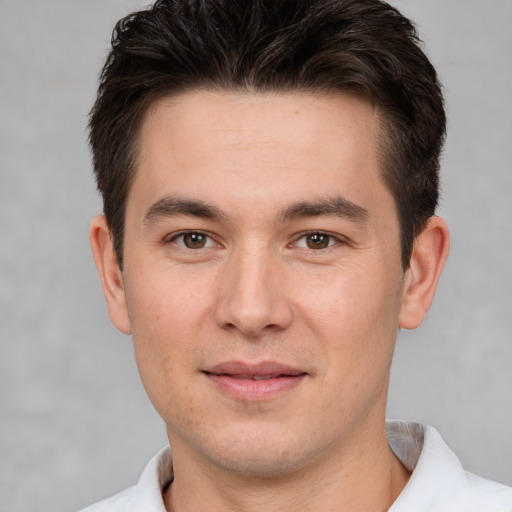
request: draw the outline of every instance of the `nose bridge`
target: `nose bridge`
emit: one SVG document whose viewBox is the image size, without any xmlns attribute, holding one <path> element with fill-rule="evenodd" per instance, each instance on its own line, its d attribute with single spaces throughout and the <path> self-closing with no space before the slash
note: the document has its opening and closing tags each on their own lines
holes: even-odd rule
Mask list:
<svg viewBox="0 0 512 512">
<path fill-rule="evenodd" d="M 266 243 L 256 240 L 247 240 L 244 244 L 234 250 L 224 270 L 221 286 L 221 291 L 216 313 L 218 325 L 225 328 L 234 328 L 247 335 L 255 336 L 270 329 L 285 329 L 291 320 L 291 310 L 282 289 L 283 273 L 282 263 Z"/>
</svg>

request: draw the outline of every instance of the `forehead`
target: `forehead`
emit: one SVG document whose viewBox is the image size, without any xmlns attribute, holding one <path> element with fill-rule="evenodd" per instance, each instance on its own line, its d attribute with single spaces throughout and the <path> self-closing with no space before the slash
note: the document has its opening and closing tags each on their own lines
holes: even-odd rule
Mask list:
<svg viewBox="0 0 512 512">
<path fill-rule="evenodd" d="M 300 92 L 292 93 L 249 93 L 222 91 L 217 92 L 197 90 L 162 98 L 152 103 L 143 119 L 140 141 L 140 149 L 144 149 L 149 141 L 148 137 L 155 138 L 155 128 L 181 142 L 188 139 L 191 130 L 201 139 L 206 148 L 217 147 L 220 141 L 214 136 L 218 135 L 222 137 L 222 144 L 265 143 L 277 138 L 287 137 L 288 142 L 302 144 L 307 137 L 310 142 L 323 142 L 322 147 L 329 143 L 338 143 L 350 136 L 355 140 L 361 141 L 358 136 L 364 132 L 365 144 L 373 144 L 378 126 L 376 111 L 368 101 L 353 95 L 339 93 L 335 94 L 327 94 Z"/>
<path fill-rule="evenodd" d="M 132 189 L 137 189 L 138 200 L 156 201 L 159 195 L 167 193 L 198 197 L 214 204 L 216 198 L 227 206 L 235 205 L 242 197 L 241 207 L 246 200 L 272 201 L 286 208 L 286 202 L 305 199 L 297 196 L 313 193 L 319 197 L 342 195 L 354 202 L 369 201 L 377 192 L 382 193 L 383 185 L 377 160 L 376 142 L 378 131 L 378 117 L 369 102 L 350 95 L 325 95 L 306 93 L 272 94 L 193 91 L 155 101 L 147 113 L 141 126 L 135 179 Z"/>
</svg>

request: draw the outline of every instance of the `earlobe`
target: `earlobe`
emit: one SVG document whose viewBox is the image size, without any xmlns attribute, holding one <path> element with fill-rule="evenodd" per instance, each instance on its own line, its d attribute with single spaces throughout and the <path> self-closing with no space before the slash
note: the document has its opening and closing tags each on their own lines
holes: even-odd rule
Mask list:
<svg viewBox="0 0 512 512">
<path fill-rule="evenodd" d="M 105 218 L 103 215 L 98 215 L 92 220 L 90 228 L 90 242 L 95 262 L 106 299 L 109 315 L 112 322 L 122 333 L 129 334 L 131 332 L 127 310 L 125 292 L 122 273 L 115 253 L 110 235 L 110 231 Z"/>
<path fill-rule="evenodd" d="M 425 228 L 416 238 L 408 270 L 405 275 L 405 283 L 399 320 L 399 326 L 406 329 L 414 329 L 421 325 L 432 302 L 438 282 L 449 252 L 449 234 L 447 226 L 443 219 L 434 216 L 429 219 Z"/>
</svg>

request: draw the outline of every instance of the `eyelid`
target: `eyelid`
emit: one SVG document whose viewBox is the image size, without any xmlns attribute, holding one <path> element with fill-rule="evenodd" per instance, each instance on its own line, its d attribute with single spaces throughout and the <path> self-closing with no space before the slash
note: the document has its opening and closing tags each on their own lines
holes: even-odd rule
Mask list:
<svg viewBox="0 0 512 512">
<path fill-rule="evenodd" d="M 322 230 L 308 230 L 294 236 L 292 241 L 288 245 L 288 247 L 298 247 L 299 249 L 303 249 L 317 252 L 324 251 L 338 245 L 348 244 L 348 240 L 342 235 Z M 217 238 L 208 232 L 200 229 L 185 229 L 166 235 L 163 239 L 163 244 L 168 244 L 172 243 L 185 250 L 196 251 L 222 245 L 217 239 Z M 307 247 L 299 247 L 297 245 L 300 240 L 305 239 L 307 236 L 317 234 L 329 237 L 334 243 L 329 243 L 328 247 L 314 249 Z M 186 235 L 196 233 L 207 237 L 209 241 L 205 247 L 195 249 L 189 248 L 182 244 L 177 243 L 175 240 Z"/>
<path fill-rule="evenodd" d="M 310 230 L 303 232 L 294 237 L 294 240 L 288 246 L 294 246 L 303 249 L 318 252 L 324 251 L 338 245 L 343 244 L 347 244 L 348 240 L 340 234 L 335 234 L 322 230 Z M 307 247 L 300 247 L 297 245 L 300 240 L 305 239 L 307 236 L 316 234 L 321 235 L 328 237 L 332 240 L 334 240 L 334 243 L 330 243 L 327 247 L 314 249 Z"/>
<path fill-rule="evenodd" d="M 214 246 L 219 246 L 221 245 L 216 238 L 209 233 L 203 230 L 197 229 L 185 229 L 175 232 L 171 233 L 165 236 L 163 240 L 163 244 L 169 244 L 173 243 L 182 249 L 190 251 L 197 251 L 203 249 L 208 249 Z M 182 244 L 177 243 L 175 240 L 188 234 L 198 234 L 207 237 L 209 241 L 205 247 L 197 248 L 195 249 L 189 248 Z"/>
</svg>

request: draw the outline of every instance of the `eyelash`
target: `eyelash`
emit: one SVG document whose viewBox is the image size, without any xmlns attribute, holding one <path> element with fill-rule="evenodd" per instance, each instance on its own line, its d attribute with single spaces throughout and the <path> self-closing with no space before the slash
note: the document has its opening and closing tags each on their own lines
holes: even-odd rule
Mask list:
<svg viewBox="0 0 512 512">
<path fill-rule="evenodd" d="M 165 238 L 164 243 L 168 244 L 173 243 L 186 250 L 192 250 L 207 249 L 215 245 L 219 245 L 211 235 L 202 231 L 196 230 L 187 230 L 177 233 L 173 234 L 170 236 Z M 188 247 L 183 243 L 178 243 L 179 238 L 184 239 L 187 235 L 192 236 L 196 235 L 197 236 L 206 238 L 205 246 L 199 247 Z"/>
<path fill-rule="evenodd" d="M 325 250 L 337 245 L 346 243 L 346 241 L 338 236 L 322 231 L 310 231 L 303 233 L 287 246 L 306 250 L 319 251 Z M 207 249 L 215 245 L 219 245 L 213 237 L 207 233 L 197 230 L 187 230 L 172 235 L 164 240 L 165 244 L 173 243 L 186 250 L 192 250 Z M 197 247 L 189 247 L 185 244 L 184 237 L 189 236 L 205 237 L 205 246 L 198 245 Z M 319 236 L 319 245 L 316 247 L 307 246 L 308 242 L 307 237 Z M 299 243 L 301 240 L 305 240 L 305 246 L 300 246 Z M 322 242 L 327 238 L 327 245 L 322 247 Z M 182 239 L 182 243 L 177 243 L 180 238 Z M 202 242 L 199 239 L 199 244 Z"/>
<path fill-rule="evenodd" d="M 325 250 L 338 245 L 346 243 L 344 239 L 339 236 L 327 232 L 321 231 L 309 231 L 302 234 L 291 243 L 290 245 L 297 247 L 301 249 L 316 251 L 320 251 Z M 306 238 L 314 235 L 328 238 L 326 247 L 317 247 L 315 248 L 306 246 L 301 248 L 297 243 L 301 240 L 308 240 Z"/>
</svg>

